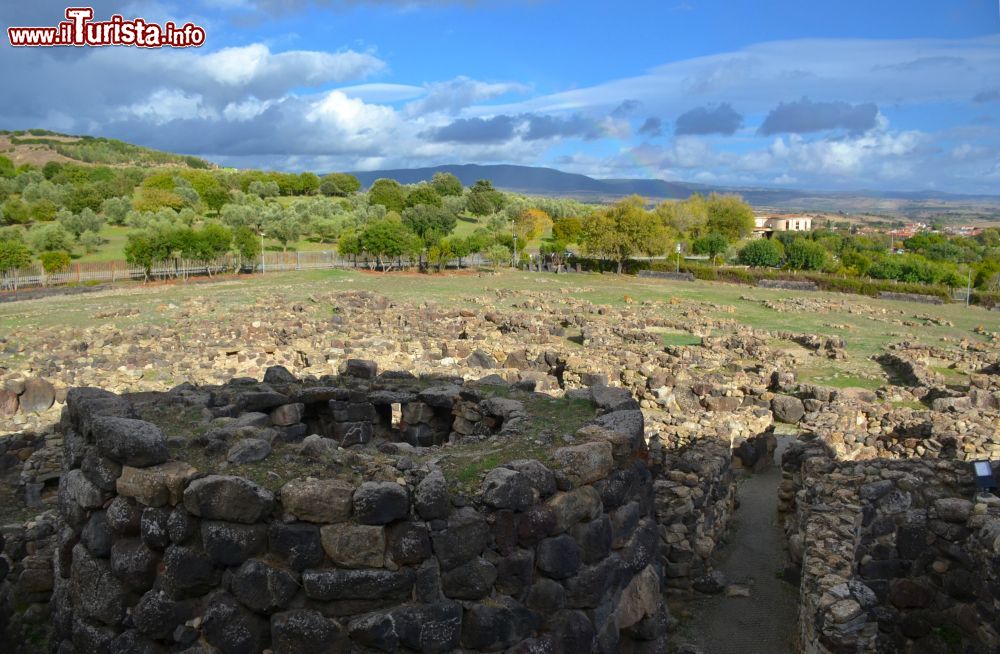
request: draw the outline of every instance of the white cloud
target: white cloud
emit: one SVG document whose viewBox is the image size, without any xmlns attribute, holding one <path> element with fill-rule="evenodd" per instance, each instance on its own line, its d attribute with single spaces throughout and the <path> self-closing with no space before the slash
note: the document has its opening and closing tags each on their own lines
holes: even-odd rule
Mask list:
<svg viewBox="0 0 1000 654">
<path fill-rule="evenodd" d="M 120 115 L 124 118 L 136 118 L 148 121 L 158 125 L 175 120 L 194 119 L 218 119 L 218 113 L 211 108 L 204 105 L 202 96 L 195 94 L 189 94 L 173 89 L 160 89 L 153 92 L 146 101 L 135 103 L 121 108 Z"/>
<path fill-rule="evenodd" d="M 463 76 L 448 81 L 425 84 L 426 94 L 423 98 L 407 105 L 406 112 L 410 115 L 417 116 L 434 112 L 444 112 L 453 114 L 466 107 L 510 93 L 523 93 L 529 90 L 528 86 L 514 82 L 486 82 L 476 80 Z"/>
</svg>

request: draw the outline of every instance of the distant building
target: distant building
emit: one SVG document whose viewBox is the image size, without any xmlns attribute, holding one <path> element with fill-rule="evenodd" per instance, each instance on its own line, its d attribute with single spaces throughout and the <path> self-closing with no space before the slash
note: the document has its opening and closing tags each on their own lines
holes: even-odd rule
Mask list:
<svg viewBox="0 0 1000 654">
<path fill-rule="evenodd" d="M 758 238 L 765 237 L 770 238 L 774 232 L 794 231 L 801 232 L 805 232 L 812 231 L 812 217 L 803 215 L 777 215 L 775 216 L 755 216 L 754 237 Z"/>
</svg>

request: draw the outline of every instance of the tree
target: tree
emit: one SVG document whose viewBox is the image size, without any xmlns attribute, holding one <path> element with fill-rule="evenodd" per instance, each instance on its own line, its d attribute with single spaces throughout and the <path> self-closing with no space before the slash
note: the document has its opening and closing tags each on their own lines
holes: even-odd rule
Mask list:
<svg viewBox="0 0 1000 654">
<path fill-rule="evenodd" d="M 342 234 L 338 240 L 338 253 L 342 256 L 348 256 L 352 257 L 354 265 L 357 266 L 357 256 L 363 252 L 361 242 L 360 234 L 352 230 Z"/>
<path fill-rule="evenodd" d="M 96 185 L 92 184 L 87 184 L 72 187 L 67 191 L 64 204 L 68 210 L 75 212 L 79 212 L 86 208 L 88 208 L 94 211 L 99 211 L 101 204 L 105 198 Z"/>
<path fill-rule="evenodd" d="M 0 216 L 2 216 L 4 223 L 9 225 L 18 224 L 27 224 L 30 220 L 29 206 L 20 199 L 16 197 L 9 197 L 0 208 Z"/>
<path fill-rule="evenodd" d="M 730 195 L 719 195 L 714 193 L 708 198 L 706 228 L 711 232 L 716 232 L 734 241 L 749 235 L 753 230 L 755 222 L 752 208 L 738 196 Z"/>
<path fill-rule="evenodd" d="M 245 261 L 252 261 L 261 254 L 261 245 L 259 235 L 253 232 L 249 227 L 242 226 L 235 229 L 233 233 L 233 244 L 242 262 Z"/>
<path fill-rule="evenodd" d="M 405 207 L 414 207 L 424 205 L 438 207 L 442 207 L 442 198 L 434 188 L 434 187 L 428 184 L 420 184 L 410 190 L 406 198 Z"/>
<path fill-rule="evenodd" d="M 392 259 L 402 256 L 412 245 L 413 235 L 400 220 L 394 217 L 387 217 L 370 223 L 360 235 L 360 241 L 361 249 L 375 258 L 377 265 L 387 271 L 391 268 L 391 264 L 383 268 L 383 260 L 390 262 Z"/>
<path fill-rule="evenodd" d="M 758 239 L 750 242 L 741 249 L 738 254 L 738 260 L 740 264 L 755 267 L 776 267 L 781 264 L 782 254 L 782 250 L 779 242 L 768 239 Z"/>
<path fill-rule="evenodd" d="M 697 254 L 708 254 L 714 263 L 717 256 L 725 252 L 729 244 L 727 238 L 721 234 L 713 232 L 699 238 L 692 243 L 693 251 Z"/>
<path fill-rule="evenodd" d="M 360 189 L 360 183 L 355 176 L 344 173 L 331 173 L 321 178 L 319 189 L 320 193 L 327 196 L 346 196 L 352 194 Z"/>
<path fill-rule="evenodd" d="M 110 223 L 116 225 L 122 225 L 130 208 L 130 202 L 128 198 L 124 197 L 113 197 L 103 201 L 101 207 L 101 212 Z"/>
<path fill-rule="evenodd" d="M 6 240 L 0 240 L 0 273 L 5 273 L 13 269 L 24 268 L 31 264 L 31 251 L 21 242 L 17 240 L 10 239 Z"/>
<path fill-rule="evenodd" d="M 133 209 L 140 212 L 154 212 L 162 208 L 168 208 L 178 211 L 184 207 L 185 203 L 184 199 L 179 196 L 172 191 L 155 188 L 141 188 L 136 191 L 132 203 Z"/>
<path fill-rule="evenodd" d="M 126 260 L 129 265 L 140 266 L 144 269 L 144 280 L 148 280 L 151 273 L 152 266 L 158 259 L 156 245 L 151 234 L 147 232 L 135 232 L 128 235 L 123 250 Z"/>
<path fill-rule="evenodd" d="M 436 234 L 440 237 L 446 236 L 454 230 L 457 223 L 457 217 L 443 208 L 422 204 L 404 210 L 402 216 L 402 223 L 420 238 L 426 241 L 432 241 L 431 235 Z"/>
<path fill-rule="evenodd" d="M 15 170 L 12 160 L 5 156 L 0 155 L 0 178 L 13 178 L 15 175 Z"/>
<path fill-rule="evenodd" d="M 432 177 L 431 184 L 440 196 L 458 196 L 462 195 L 464 189 L 462 183 L 454 174 L 445 172 L 436 172 Z"/>
<path fill-rule="evenodd" d="M 577 216 L 568 216 L 560 218 L 554 218 L 552 226 L 552 239 L 568 244 L 577 242 L 583 230 L 583 222 L 581 218 Z"/>
<path fill-rule="evenodd" d="M 208 222 L 197 234 L 197 248 L 198 254 L 197 259 L 208 261 L 218 258 L 229 252 L 233 238 L 233 232 L 228 228 L 218 223 Z"/>
<path fill-rule="evenodd" d="M 794 269 L 805 270 L 821 270 L 827 261 L 827 252 L 822 246 L 814 241 L 803 238 L 799 238 L 792 241 L 786 248 L 786 259 L 789 266 Z"/>
<path fill-rule="evenodd" d="M 538 209 L 524 209 L 516 214 L 513 218 L 514 227 L 514 231 L 519 241 L 524 244 L 536 237 L 541 235 L 546 229 L 552 225 L 552 220 L 547 213 Z"/>
<path fill-rule="evenodd" d="M 477 216 L 485 216 L 499 211 L 503 206 L 505 202 L 505 198 L 503 194 L 495 189 L 489 180 L 478 180 L 471 189 L 466 202 L 466 206 L 468 211 Z"/>
<path fill-rule="evenodd" d="M 71 235 L 59 224 L 46 224 L 48 225 L 36 226 L 30 231 L 28 236 L 29 242 L 34 250 L 39 253 L 51 251 L 57 251 L 62 250 L 67 251 L 71 249 Z"/>
<path fill-rule="evenodd" d="M 266 198 L 275 197 L 280 194 L 280 188 L 277 182 L 273 181 L 265 181 L 255 180 L 250 183 L 248 187 L 248 193 L 255 195 L 260 198 Z"/>
<path fill-rule="evenodd" d="M 380 178 L 374 182 L 369 190 L 368 195 L 369 202 L 372 204 L 382 205 L 388 211 L 395 211 L 400 212 L 405 208 L 407 195 L 406 189 L 395 180 L 384 178 Z"/>
<path fill-rule="evenodd" d="M 303 172 L 298 175 L 298 190 L 301 195 L 314 195 L 318 192 L 320 184 L 320 180 L 318 176 L 311 172 Z"/>
<path fill-rule="evenodd" d="M 60 224 L 78 241 L 84 232 L 99 232 L 103 224 L 103 218 L 88 208 L 77 213 L 73 213 L 65 210 L 58 213 L 57 218 Z"/>
<path fill-rule="evenodd" d="M 458 258 L 459 269 L 463 267 L 463 259 L 469 256 L 473 251 L 472 247 L 473 245 L 471 237 L 464 238 L 452 237 L 449 241 L 452 252 L 454 257 Z"/>
<path fill-rule="evenodd" d="M 428 248 L 428 260 L 436 265 L 438 272 L 441 272 L 446 263 L 455 255 L 453 247 L 453 243 L 451 239 L 440 239 Z"/>
<path fill-rule="evenodd" d="M 95 232 L 85 232 L 79 240 L 80 245 L 82 245 L 87 254 L 96 252 L 104 240 Z"/>
<path fill-rule="evenodd" d="M 625 261 L 641 252 L 652 255 L 661 253 L 666 250 L 667 236 L 664 227 L 645 210 L 643 198 L 632 196 L 617 202 L 609 208 L 596 213 L 586 222 L 581 239 L 586 251 L 617 263 L 617 272 L 621 274 Z"/>
<path fill-rule="evenodd" d="M 499 243 L 495 243 L 487 248 L 484 253 L 487 260 L 493 265 L 494 269 L 498 268 L 502 265 L 511 261 L 511 250 L 507 247 Z"/>
</svg>

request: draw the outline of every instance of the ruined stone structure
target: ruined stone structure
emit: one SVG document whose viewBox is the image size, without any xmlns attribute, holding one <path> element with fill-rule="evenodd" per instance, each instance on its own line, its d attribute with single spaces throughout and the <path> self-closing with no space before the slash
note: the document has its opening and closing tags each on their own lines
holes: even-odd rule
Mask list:
<svg viewBox="0 0 1000 654">
<path fill-rule="evenodd" d="M 627 393 L 605 393 L 591 408 L 592 419 L 561 444 L 539 450 L 544 459 L 510 459 L 487 473 L 475 498 L 459 495 L 423 444 L 514 438 L 531 419 L 519 400 L 490 395 L 488 386 L 377 376 L 369 362 L 352 362 L 345 377 L 304 385 L 274 370 L 267 385 L 242 381 L 209 389 L 184 386 L 161 396 L 122 396 L 95 389 L 71 389 L 63 419 L 65 469 L 59 484 L 59 517 L 34 552 L 8 541 L 6 553 L 17 560 L 16 601 L 42 614 L 50 601 L 54 641 L 63 652 L 198 651 L 199 642 L 225 652 L 446 651 L 655 651 L 668 617 L 661 600 L 653 485 L 640 411 Z M 255 480 L 254 453 L 273 447 L 268 460 L 274 467 L 304 465 L 310 473 L 267 488 L 267 478 Z M 202 414 L 212 427 L 186 442 L 171 429 L 171 419 Z M 214 470 L 199 469 L 176 455 L 201 463 L 221 460 Z M 379 450 L 353 450 L 339 447 L 381 442 Z M 164 428 L 146 420 L 159 415 Z"/>
</svg>

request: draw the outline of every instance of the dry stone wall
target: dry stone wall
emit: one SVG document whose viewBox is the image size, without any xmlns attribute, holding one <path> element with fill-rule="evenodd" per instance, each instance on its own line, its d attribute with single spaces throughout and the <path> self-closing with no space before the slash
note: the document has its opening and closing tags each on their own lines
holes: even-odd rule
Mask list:
<svg viewBox="0 0 1000 654">
<path fill-rule="evenodd" d="M 503 397 L 481 398 L 470 388 L 430 386 L 417 393 L 368 385 L 377 379 L 374 367 L 357 367 L 350 389 L 321 386 L 283 390 L 276 370 L 269 386 L 240 382 L 220 388 L 179 387 L 169 402 L 185 401 L 229 428 L 229 437 L 209 432 L 197 436 L 199 452 L 216 450 L 228 464 L 209 471 L 173 457 L 179 443 L 155 424 L 139 418 L 138 406 L 159 406 L 168 398 L 122 396 L 94 389 L 72 389 L 63 417 L 65 470 L 59 481 L 60 530 L 48 535 L 51 553 L 47 559 L 19 558 L 21 593 L 35 568 L 46 571 L 49 588 L 39 582 L 33 604 L 48 612 L 59 652 L 390 652 L 507 651 L 522 652 L 657 652 L 669 618 L 661 599 L 661 566 L 653 484 L 641 415 L 627 391 L 610 391 L 593 400 L 599 416 L 546 458 L 512 460 L 490 470 L 473 496 L 455 492 L 424 444 L 450 439 L 472 443 L 511 437 L 529 420 L 517 401 Z M 251 439 L 276 444 L 291 441 L 326 463 L 328 474 L 298 477 L 271 489 L 258 480 L 226 473 L 236 446 Z M 350 456 L 368 437 L 383 444 L 371 461 Z M 386 429 L 392 429 L 398 440 L 384 439 Z"/>
<path fill-rule="evenodd" d="M 991 495 L 976 496 L 969 463 L 950 460 L 836 461 L 821 442 L 796 444 L 784 457 L 783 508 L 788 516 L 786 525 L 792 557 L 801 562 L 800 626 L 802 650 L 807 653 L 910 651 L 956 651 L 987 654 L 1000 646 L 1000 500 Z"/>
</svg>

